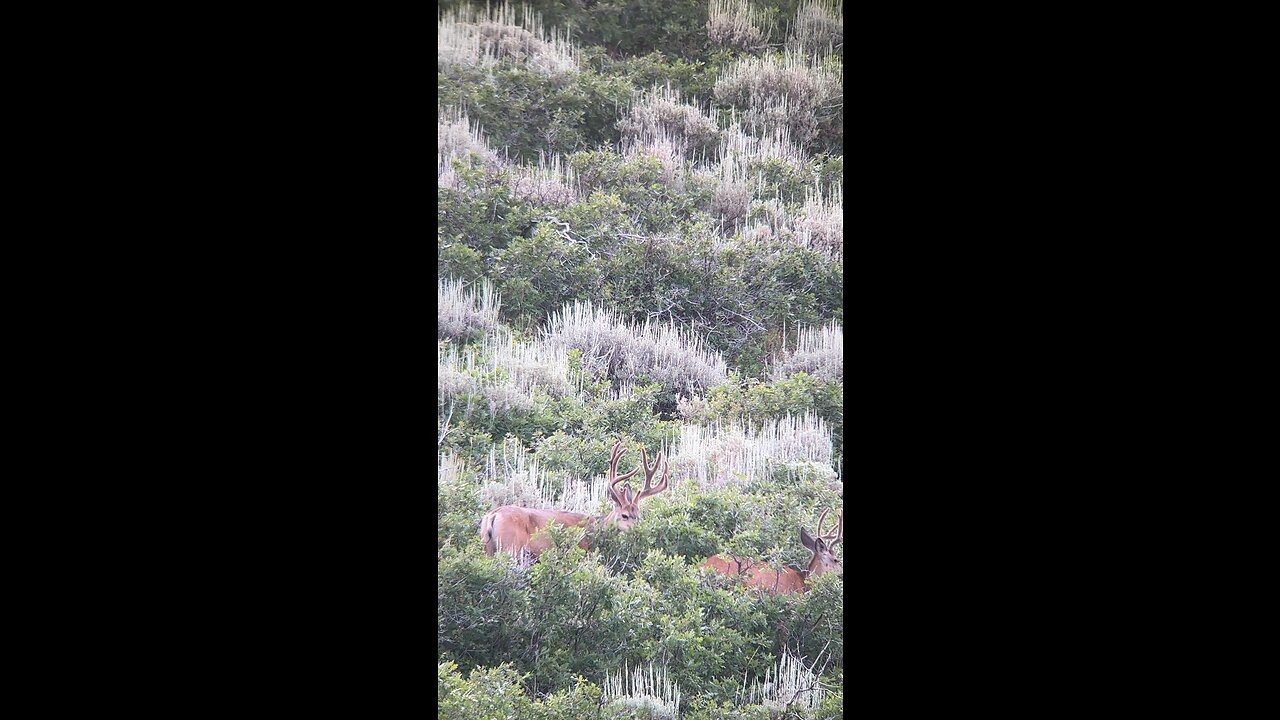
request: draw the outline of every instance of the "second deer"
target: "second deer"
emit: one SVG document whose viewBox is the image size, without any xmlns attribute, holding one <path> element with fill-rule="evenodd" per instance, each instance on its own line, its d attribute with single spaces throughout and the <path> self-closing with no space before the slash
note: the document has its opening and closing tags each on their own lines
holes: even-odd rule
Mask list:
<svg viewBox="0 0 1280 720">
<path fill-rule="evenodd" d="M 709 568 L 720 574 L 745 577 L 744 584 L 750 587 L 759 588 L 772 594 L 789 594 L 808 591 L 806 580 L 830 572 L 842 574 L 842 564 L 835 558 L 834 547 L 843 540 L 843 511 L 839 511 L 837 524 L 829 534 L 822 534 L 822 525 L 828 513 L 828 508 L 820 516 L 817 526 L 818 537 L 812 537 L 803 526 L 800 531 L 802 544 L 812 552 L 811 560 L 805 570 L 788 567 L 779 572 L 765 564 L 746 558 L 719 555 L 713 556 L 703 563 L 702 567 Z"/>
</svg>

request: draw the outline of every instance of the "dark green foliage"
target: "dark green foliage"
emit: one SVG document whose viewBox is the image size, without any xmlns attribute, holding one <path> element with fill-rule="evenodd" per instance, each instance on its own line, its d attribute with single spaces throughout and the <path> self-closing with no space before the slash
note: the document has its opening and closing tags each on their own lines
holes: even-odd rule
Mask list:
<svg viewBox="0 0 1280 720">
<path fill-rule="evenodd" d="M 797 416 L 811 411 L 831 423 L 833 433 L 834 453 L 837 458 L 843 453 L 843 384 L 815 379 L 804 373 L 797 373 L 783 380 L 764 382 L 749 378 L 742 380 L 734 376 L 734 381 L 711 389 L 707 396 L 707 406 L 689 419 L 706 422 L 715 419 L 736 419 L 756 421 L 780 418 L 787 415 Z"/>
<path fill-rule="evenodd" d="M 564 154 L 618 141 L 617 108 L 630 103 L 637 89 L 624 78 L 602 76 L 592 71 L 550 76 L 513 66 L 501 66 L 491 75 L 481 70 L 450 67 L 439 71 L 437 102 L 439 106 L 465 108 L 471 119 L 483 129 L 492 147 L 506 149 L 512 160 L 537 161 L 540 153 L 547 155 Z"/>
<path fill-rule="evenodd" d="M 741 677 L 762 677 L 780 651 L 789 648 L 815 659 L 822 652 L 826 667 L 842 661 L 841 581 L 832 575 L 817 579 L 810 594 L 778 598 L 725 583 L 684 558 L 651 549 L 635 564 L 610 555 L 608 550 L 584 552 L 573 545 L 579 535 L 564 530 L 560 548 L 548 551 L 529 569 L 514 568 L 506 558 L 485 559 L 477 546 L 442 550 L 439 557 L 439 655 L 463 670 L 505 667 L 472 678 L 480 686 L 502 679 L 532 695 L 581 687 L 576 677 L 601 685 L 608 674 L 653 662 L 663 665 L 687 697 L 732 700 L 741 691 Z M 517 708 L 524 699 L 518 696 L 504 700 Z M 630 572 L 620 571 L 623 564 L 634 564 Z M 460 677 L 440 681 L 458 685 Z M 648 536 L 663 535 L 660 527 Z"/>
<path fill-rule="evenodd" d="M 814 580 L 811 593 L 775 598 L 697 568 L 706 557 L 724 551 L 804 567 L 810 555 L 799 543 L 799 527 L 813 518 L 818 508 L 838 505 L 837 497 L 814 480 L 795 479 L 789 484 L 764 485 L 751 492 L 694 493 L 685 501 L 663 494 L 645 501 L 643 521 L 624 534 L 609 526 L 590 533 L 591 551 L 577 548 L 582 530 L 566 529 L 553 532 L 558 548 L 545 552 L 533 567 L 518 569 L 504 556 L 486 558 L 473 532 L 449 538 L 439 553 L 439 654 L 465 670 L 511 663 L 529 694 L 574 688 L 576 675 L 601 685 L 608 673 L 653 662 L 664 665 L 688 698 L 707 696 L 730 701 L 741 689 L 742 676 L 760 677 L 786 648 L 830 668 L 843 664 L 842 579 L 830 574 Z M 471 506 L 465 494 L 453 488 L 442 497 L 443 525 L 461 527 L 476 514 L 461 516 Z"/>
<path fill-rule="evenodd" d="M 441 239 L 439 273 L 465 276 L 483 265 L 486 275 L 496 281 L 503 298 L 502 315 L 508 322 L 539 322 L 569 299 L 590 299 L 612 305 L 626 315 L 642 319 L 661 310 L 659 317 L 704 333 L 711 347 L 724 354 L 728 362 L 750 376 L 760 372 L 784 325 L 817 324 L 828 317 L 842 318 L 842 265 L 821 254 L 784 239 L 741 240 L 733 245 L 719 245 L 705 226 L 696 222 L 697 190 L 683 194 L 660 182 L 657 162 L 651 158 L 627 160 L 609 150 L 573 154 L 569 159 L 588 198 L 556 211 L 556 219 L 570 226 L 570 240 L 553 230 L 558 226 L 542 221 L 547 211 L 512 202 L 504 189 L 481 182 L 466 195 L 442 191 L 439 213 Z M 468 237 L 470 253 L 456 249 Z"/>
</svg>

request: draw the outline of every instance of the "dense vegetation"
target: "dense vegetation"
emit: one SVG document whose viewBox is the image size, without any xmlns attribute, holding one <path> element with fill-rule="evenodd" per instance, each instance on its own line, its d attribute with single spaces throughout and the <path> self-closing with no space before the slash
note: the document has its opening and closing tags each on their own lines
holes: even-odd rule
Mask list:
<svg viewBox="0 0 1280 720">
<path fill-rule="evenodd" d="M 803 569 L 811 556 L 798 537 L 827 508 L 842 508 L 843 406 L 843 185 L 842 8 L 814 0 L 742 1 L 573 0 L 487 8 L 442 1 L 438 25 L 438 691 L 442 718 L 838 718 L 843 704 L 843 579 L 833 574 L 811 579 L 808 593 L 775 597 L 697 568 L 708 556 L 724 552 Z M 640 448 L 667 453 L 672 487 L 643 503 L 643 519 L 629 530 L 592 529 L 590 550 L 579 549 L 580 529 L 554 529 L 555 546 L 532 565 L 485 555 L 477 532 L 480 516 L 503 503 L 603 514 L 610 446 L 625 443 L 624 469 L 638 465 Z"/>
</svg>

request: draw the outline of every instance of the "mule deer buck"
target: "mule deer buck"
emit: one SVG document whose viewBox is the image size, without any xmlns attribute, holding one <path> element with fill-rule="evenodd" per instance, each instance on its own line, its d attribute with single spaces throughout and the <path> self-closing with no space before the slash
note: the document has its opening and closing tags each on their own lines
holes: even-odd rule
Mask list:
<svg viewBox="0 0 1280 720">
<path fill-rule="evenodd" d="M 625 531 L 641 518 L 640 500 L 667 490 L 669 464 L 664 463 L 663 453 L 659 453 L 651 467 L 648 463 L 646 450 L 641 449 L 641 466 L 621 476 L 617 475 L 617 465 L 625 450 L 619 440 L 612 449 L 606 494 L 613 506 L 612 511 L 605 515 L 594 515 L 560 510 L 527 508 L 509 505 L 500 507 L 488 513 L 482 518 L 479 530 L 487 555 L 492 556 L 499 550 L 521 557 L 527 555 L 535 558 L 551 546 L 550 536 L 540 531 L 553 522 L 566 527 L 594 527 L 610 523 Z M 628 484 L 619 489 L 618 485 L 641 471 L 645 472 L 645 486 L 637 495 Z M 652 485 L 659 465 L 664 464 L 660 484 Z M 585 536 L 578 546 L 586 549 L 589 543 Z"/>
<path fill-rule="evenodd" d="M 745 576 L 744 583 L 749 587 L 756 587 L 772 594 L 789 594 L 807 591 L 806 579 L 830 572 L 842 574 L 842 565 L 834 556 L 834 546 L 843 541 L 843 509 L 838 513 L 838 522 L 829 534 L 822 534 L 822 525 L 828 513 L 829 508 L 820 515 L 817 526 L 818 538 L 811 537 L 805 528 L 801 528 L 801 543 L 813 553 L 806 570 L 787 567 L 780 571 L 748 558 L 718 555 L 709 558 L 702 566 L 724 575 Z"/>
</svg>

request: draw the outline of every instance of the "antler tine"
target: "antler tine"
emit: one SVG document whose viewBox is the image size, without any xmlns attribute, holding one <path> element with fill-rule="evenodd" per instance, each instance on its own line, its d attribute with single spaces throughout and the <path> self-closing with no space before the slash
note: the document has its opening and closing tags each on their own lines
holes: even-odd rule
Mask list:
<svg viewBox="0 0 1280 720">
<path fill-rule="evenodd" d="M 837 528 L 837 538 L 832 544 L 838 543 L 843 541 L 844 536 L 843 525 L 843 509 L 841 509 L 839 513 L 839 520 Z"/>
<path fill-rule="evenodd" d="M 821 514 L 818 520 L 816 528 L 816 534 L 819 539 L 827 540 L 827 535 L 824 535 L 822 531 L 822 526 L 826 516 L 829 512 L 830 508 L 826 508 Z"/>
<path fill-rule="evenodd" d="M 611 488 L 615 488 L 618 483 L 628 479 L 636 474 L 640 468 L 620 476 L 617 475 L 617 463 L 621 458 L 625 451 L 620 440 L 614 446 L 611 455 L 609 478 L 608 482 Z"/>
<path fill-rule="evenodd" d="M 641 448 L 642 466 L 645 471 L 646 479 L 644 488 L 636 498 L 637 502 L 643 498 L 658 494 L 667 488 L 669 483 L 669 462 L 664 463 L 664 454 L 660 451 L 651 468 L 648 464 L 646 450 Z M 652 486 L 652 481 L 656 473 L 659 464 L 663 464 L 663 478 L 657 486 Z"/>
</svg>

